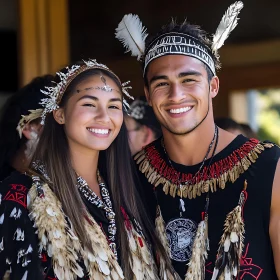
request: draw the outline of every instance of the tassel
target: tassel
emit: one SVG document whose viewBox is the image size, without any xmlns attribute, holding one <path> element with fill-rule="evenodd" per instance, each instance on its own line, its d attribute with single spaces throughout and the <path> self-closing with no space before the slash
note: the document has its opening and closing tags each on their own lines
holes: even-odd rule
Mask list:
<svg viewBox="0 0 280 280">
<path fill-rule="evenodd" d="M 239 201 L 238 206 L 229 213 L 226 218 L 224 226 L 224 231 L 221 239 L 216 261 L 213 275 L 211 279 L 212 280 L 220 279 L 220 276 L 224 275 L 224 279 L 236 279 L 240 266 L 240 260 L 242 255 L 244 236 L 244 224 L 242 216 L 243 208 L 245 203 L 247 199 L 247 194 L 246 190 L 247 186 L 247 182 L 245 180 L 244 185 L 244 189 L 241 193 Z"/>
<path fill-rule="evenodd" d="M 159 206 L 157 206 L 157 216 L 155 221 L 156 231 L 157 234 L 164 248 L 168 255 L 169 256 L 171 256 L 170 249 L 170 248 L 165 231 L 166 226 L 162 216 L 161 211 Z"/>
<path fill-rule="evenodd" d="M 168 256 L 171 257 L 170 247 L 167 238 L 165 230 L 166 226 L 162 216 L 161 211 L 159 206 L 157 206 L 157 216 L 155 221 L 156 231 L 157 234 Z M 159 270 L 159 278 L 162 280 L 179 280 L 181 279 L 179 275 L 174 271 L 171 271 L 167 269 L 167 265 L 165 260 L 159 255 L 158 254 Z"/>
<path fill-rule="evenodd" d="M 208 229 L 208 217 L 206 213 L 204 220 L 203 220 L 199 223 L 198 227 L 194 241 L 192 251 L 192 255 L 190 260 L 188 264 L 188 270 L 185 276 L 185 280 L 201 280 L 205 278 L 205 262 L 208 256 L 207 250 L 208 251 L 209 250 Z"/>
<path fill-rule="evenodd" d="M 143 55 L 145 51 L 145 40 L 148 35 L 146 32 L 146 28 L 142 25 L 142 23 L 137 15 L 128 14 L 123 17 L 122 21 L 121 21 L 116 29 L 115 37 L 122 42 L 122 43 L 127 50 L 127 52 L 131 51 L 131 55 L 133 56 L 137 56 L 137 60 L 141 60 L 140 59 Z"/>
<path fill-rule="evenodd" d="M 220 49 L 223 45 L 225 41 L 228 37 L 230 33 L 234 30 L 237 25 L 238 19 L 238 15 L 243 7 L 243 3 L 241 1 L 237 1 L 228 8 L 221 21 L 217 29 L 215 34 L 213 36 L 212 50 L 214 54 L 217 54 L 218 49 Z"/>
</svg>

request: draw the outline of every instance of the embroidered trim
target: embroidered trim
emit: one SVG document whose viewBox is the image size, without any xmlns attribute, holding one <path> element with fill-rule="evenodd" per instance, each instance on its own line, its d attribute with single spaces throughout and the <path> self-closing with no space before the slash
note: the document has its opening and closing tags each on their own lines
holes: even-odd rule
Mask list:
<svg viewBox="0 0 280 280">
<path fill-rule="evenodd" d="M 239 148 L 232 152 L 229 156 L 214 163 L 210 167 L 205 166 L 200 174 L 195 178 L 195 182 L 192 182 L 193 174 L 189 173 L 187 174 L 178 172 L 166 163 L 167 162 L 159 153 L 153 143 L 147 146 L 134 157 L 139 169 L 146 177 L 150 183 L 157 187 L 161 184 L 166 195 L 169 194 L 174 197 L 177 195 L 181 197 L 181 190 L 184 198 L 192 199 L 211 190 L 211 192 L 216 192 L 217 188 L 224 189 L 227 182 L 235 182 L 239 177 L 243 173 L 258 159 L 258 155 L 262 153 L 266 148 L 270 148 L 274 146 L 274 144 L 268 143 L 263 143 L 255 139 L 250 139 Z M 190 182 L 190 184 L 182 186 L 180 191 L 177 182 L 179 177 L 181 182 Z M 209 168 L 208 172 L 205 171 Z"/>
</svg>

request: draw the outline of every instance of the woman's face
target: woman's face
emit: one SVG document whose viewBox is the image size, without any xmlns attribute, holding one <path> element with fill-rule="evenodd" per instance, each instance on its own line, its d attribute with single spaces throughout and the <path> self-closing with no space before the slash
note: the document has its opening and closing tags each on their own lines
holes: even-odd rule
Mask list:
<svg viewBox="0 0 280 280">
<path fill-rule="evenodd" d="M 79 83 L 75 89 L 75 93 L 71 96 L 64 107 L 58 110 L 55 114 L 55 119 L 60 123 L 65 125 L 65 132 L 69 143 L 70 149 L 79 149 L 88 152 L 92 150 L 98 151 L 107 149 L 117 136 L 121 128 L 123 122 L 122 99 L 122 95 L 116 83 L 110 78 L 104 75 L 96 75 L 86 79 Z"/>
</svg>

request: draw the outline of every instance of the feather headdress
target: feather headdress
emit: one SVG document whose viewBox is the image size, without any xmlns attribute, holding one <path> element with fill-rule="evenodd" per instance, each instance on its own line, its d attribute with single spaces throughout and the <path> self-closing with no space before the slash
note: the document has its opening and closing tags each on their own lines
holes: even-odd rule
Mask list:
<svg viewBox="0 0 280 280">
<path fill-rule="evenodd" d="M 136 56 L 138 60 L 142 60 L 144 63 L 144 72 L 150 62 L 159 57 L 166 55 L 175 54 L 191 56 L 200 60 L 208 66 L 215 76 L 216 74 L 215 69 L 220 69 L 218 50 L 224 43 L 233 29 L 237 26 L 238 19 L 238 15 L 243 7 L 243 3 L 241 1 L 237 1 L 228 8 L 219 25 L 213 37 L 211 49 L 198 39 L 184 32 L 174 32 L 170 31 L 160 35 L 154 39 L 146 50 L 145 41 L 148 35 L 146 30 L 139 18 L 138 15 L 129 14 L 124 16 L 116 29 L 115 37 L 121 42 L 128 53 L 130 50 L 132 56 Z"/>
<path fill-rule="evenodd" d="M 237 26 L 238 20 L 238 15 L 243 7 L 243 3 L 241 1 L 237 1 L 228 8 L 221 21 L 217 29 L 215 34 L 213 36 L 212 51 L 216 56 L 217 54 L 217 50 L 221 48 L 231 32 Z"/>
<path fill-rule="evenodd" d="M 137 61 L 138 59 L 139 61 L 144 54 L 145 50 L 145 40 L 148 35 L 145 28 L 137 15 L 128 14 L 123 17 L 122 21 L 121 21 L 116 29 L 116 33 L 115 34 L 116 38 L 120 40 L 123 44 L 126 49 L 126 53 L 127 52 L 131 51 L 131 55 L 133 56 L 137 56 Z"/>
</svg>

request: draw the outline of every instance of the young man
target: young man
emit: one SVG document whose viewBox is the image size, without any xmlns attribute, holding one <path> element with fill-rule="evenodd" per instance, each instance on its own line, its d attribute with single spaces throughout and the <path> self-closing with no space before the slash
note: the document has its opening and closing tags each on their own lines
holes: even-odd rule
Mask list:
<svg viewBox="0 0 280 280">
<path fill-rule="evenodd" d="M 130 149 L 133 156 L 138 152 L 145 146 L 149 144 L 161 136 L 161 129 L 152 109 L 147 102 L 144 96 L 133 101 L 130 105 L 129 115 L 125 119 L 125 121 L 129 136 L 129 141 Z"/>
<path fill-rule="evenodd" d="M 212 100 L 219 92 L 219 80 L 216 74 L 219 64 L 218 48 L 222 45 L 231 28 L 236 26 L 237 16 L 243 4 L 237 1 L 228 10 L 211 42 L 200 28 L 185 22 L 179 26 L 173 22 L 166 26 L 155 36 L 146 38 L 143 27 L 137 16 L 125 16 L 118 28 L 116 35 L 138 58 L 142 58 L 146 97 L 162 127 L 163 137 L 150 144 L 135 156 L 145 198 L 163 243 L 169 251 L 174 267 L 183 279 L 206 280 L 225 279 L 245 279 L 272 280 L 280 278 L 280 178 L 279 149 L 272 144 L 248 139 L 241 135 L 237 136 L 218 128 L 214 122 Z M 139 32 L 134 32 L 138 25 Z M 134 40 L 128 40 L 130 35 Z M 135 41 L 137 46 L 132 48 Z"/>
</svg>

